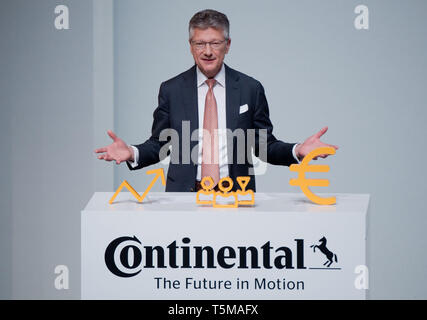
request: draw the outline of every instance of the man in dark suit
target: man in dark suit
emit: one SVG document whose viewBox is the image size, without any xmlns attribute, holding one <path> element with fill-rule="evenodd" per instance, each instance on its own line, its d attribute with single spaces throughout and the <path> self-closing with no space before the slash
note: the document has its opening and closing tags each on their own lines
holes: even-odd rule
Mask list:
<svg viewBox="0 0 427 320">
<path fill-rule="evenodd" d="M 225 65 L 224 58 L 230 49 L 229 22 L 225 14 L 212 10 L 204 10 L 195 14 L 189 23 L 190 47 L 195 63 L 193 67 L 177 76 L 161 84 L 159 92 L 158 105 L 155 111 L 151 137 L 144 143 L 134 146 L 129 146 L 112 132 L 107 132 L 114 141 L 111 145 L 94 151 L 102 154 L 97 157 L 107 161 L 115 160 L 117 164 L 126 161 L 131 170 L 140 169 L 159 162 L 167 155 L 166 150 L 172 145 L 170 153 L 171 159 L 167 176 L 166 191 L 176 192 L 185 191 L 198 191 L 201 187 L 200 181 L 205 177 L 211 177 L 216 190 L 221 178 L 228 177 L 232 179 L 235 191 L 238 186 L 235 179 L 240 176 L 251 176 L 247 189 L 255 190 L 255 179 L 250 149 L 262 160 L 272 164 L 288 166 L 299 161 L 312 150 L 321 147 L 339 147 L 322 143 L 319 138 L 327 131 L 327 126 L 301 144 L 283 142 L 275 138 L 263 86 L 256 80 Z M 190 146 L 185 152 L 181 152 L 185 144 Z M 323 159 L 328 155 L 320 155 Z"/>
</svg>

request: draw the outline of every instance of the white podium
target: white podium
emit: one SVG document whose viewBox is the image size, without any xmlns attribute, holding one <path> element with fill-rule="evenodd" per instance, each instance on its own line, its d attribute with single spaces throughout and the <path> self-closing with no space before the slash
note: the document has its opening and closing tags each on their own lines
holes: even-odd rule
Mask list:
<svg viewBox="0 0 427 320">
<path fill-rule="evenodd" d="M 120 193 L 113 204 L 107 203 L 113 194 L 96 192 L 82 212 L 81 229 L 81 281 L 82 299 L 120 299 L 175 300 L 231 299 L 235 300 L 270 299 L 365 299 L 366 293 L 362 283 L 367 282 L 365 251 L 366 245 L 366 219 L 370 195 L 360 194 L 335 194 L 338 204 L 331 206 L 321 206 L 313 204 L 301 194 L 275 193 L 255 193 L 255 206 L 224 209 L 196 205 L 196 193 L 149 193 L 143 203 L 139 203 L 128 191 Z"/>
</svg>

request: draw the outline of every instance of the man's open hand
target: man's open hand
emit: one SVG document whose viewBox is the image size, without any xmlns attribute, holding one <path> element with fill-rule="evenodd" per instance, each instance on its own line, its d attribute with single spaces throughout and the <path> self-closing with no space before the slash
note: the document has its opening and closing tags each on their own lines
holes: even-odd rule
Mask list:
<svg viewBox="0 0 427 320">
<path fill-rule="evenodd" d="M 109 161 L 116 161 L 116 164 L 120 164 L 121 162 L 128 161 L 134 161 L 134 156 L 132 148 L 127 145 L 123 140 L 118 137 L 110 130 L 106 131 L 113 141 L 113 143 L 106 147 L 100 148 L 95 150 L 95 153 L 103 153 L 97 157 L 99 159 Z"/>
<path fill-rule="evenodd" d="M 296 146 L 295 152 L 298 158 L 298 159 L 302 160 L 308 153 L 315 149 L 322 147 L 331 147 L 336 149 L 334 150 L 338 150 L 338 146 L 327 144 L 324 143 L 320 141 L 320 137 L 327 132 L 328 128 L 329 127 L 323 127 L 319 132 L 314 135 L 311 136 L 304 141 L 305 142 Z M 329 155 L 326 154 L 322 154 L 320 155 L 315 157 L 314 160 L 317 160 L 318 157 L 325 158 Z"/>
</svg>

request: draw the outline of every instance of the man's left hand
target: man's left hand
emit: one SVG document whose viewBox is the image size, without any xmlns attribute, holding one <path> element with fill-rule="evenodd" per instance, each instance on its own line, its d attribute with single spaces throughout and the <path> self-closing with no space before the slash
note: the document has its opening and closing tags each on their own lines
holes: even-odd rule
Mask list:
<svg viewBox="0 0 427 320">
<path fill-rule="evenodd" d="M 311 136 L 304 141 L 305 142 L 296 146 L 295 152 L 299 160 L 301 160 L 309 153 L 313 150 L 322 147 L 331 147 L 336 149 L 334 150 L 338 150 L 338 146 L 327 144 L 324 143 L 320 141 L 320 137 L 326 133 L 328 129 L 328 127 L 324 127 L 317 133 Z M 329 155 L 327 154 L 321 154 L 312 159 L 316 160 L 320 157 L 321 158 L 325 158 Z"/>
</svg>

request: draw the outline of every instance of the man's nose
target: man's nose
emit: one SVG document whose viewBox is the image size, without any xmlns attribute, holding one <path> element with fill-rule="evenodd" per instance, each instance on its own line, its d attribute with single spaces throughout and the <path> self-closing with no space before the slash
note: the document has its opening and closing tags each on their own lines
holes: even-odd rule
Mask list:
<svg viewBox="0 0 427 320">
<path fill-rule="evenodd" d="M 205 54 L 206 56 L 210 56 L 212 55 L 212 51 L 211 47 L 209 43 L 207 43 L 206 46 L 205 50 Z"/>
</svg>

